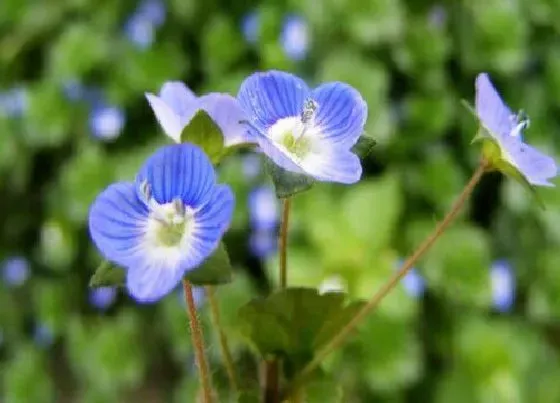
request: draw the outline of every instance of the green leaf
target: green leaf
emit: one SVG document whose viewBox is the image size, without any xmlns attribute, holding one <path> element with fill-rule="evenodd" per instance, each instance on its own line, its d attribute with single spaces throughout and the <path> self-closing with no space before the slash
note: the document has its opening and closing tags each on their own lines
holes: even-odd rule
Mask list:
<svg viewBox="0 0 560 403">
<path fill-rule="evenodd" d="M 89 284 L 89 286 L 94 288 L 110 286 L 123 286 L 125 283 L 125 271 L 121 268 L 106 260 L 99 265 L 99 266 L 91 278 Z"/>
<path fill-rule="evenodd" d="M 368 157 L 371 152 L 373 148 L 377 143 L 374 139 L 365 135 L 362 135 L 352 149 L 352 152 L 359 156 L 362 159 Z"/>
<path fill-rule="evenodd" d="M 232 281 L 232 268 L 228 253 L 222 241 L 218 247 L 210 257 L 204 261 L 201 266 L 185 275 L 185 278 L 193 284 L 197 286 L 226 284 Z"/>
<path fill-rule="evenodd" d="M 320 349 L 346 324 L 362 305 L 361 301 L 345 304 L 345 295 L 341 293 L 331 293 L 319 294 L 316 289 L 304 288 L 289 288 L 273 294 L 263 299 L 256 299 L 243 306 L 239 312 L 239 320 L 240 332 L 250 344 L 254 348 L 264 357 L 277 357 L 282 359 L 288 377 L 312 359 L 316 351 Z"/>
<path fill-rule="evenodd" d="M 304 174 L 299 174 L 288 171 L 280 167 L 268 159 L 265 159 L 265 167 L 271 178 L 275 188 L 275 193 L 278 198 L 287 198 L 308 190 L 312 187 L 315 182 L 315 180 L 309 176 Z"/>
<path fill-rule="evenodd" d="M 203 110 L 198 110 L 188 125 L 183 130 L 181 137 L 181 141 L 195 144 L 202 148 L 203 150 L 214 164 L 218 163 L 224 154 L 224 139 L 221 130 L 209 115 Z"/>
</svg>

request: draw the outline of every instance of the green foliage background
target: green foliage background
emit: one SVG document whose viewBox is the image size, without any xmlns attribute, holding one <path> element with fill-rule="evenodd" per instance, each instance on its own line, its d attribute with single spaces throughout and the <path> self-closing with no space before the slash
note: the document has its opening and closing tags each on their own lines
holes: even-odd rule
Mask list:
<svg viewBox="0 0 560 403">
<path fill-rule="evenodd" d="M 121 26 L 137 5 L 134 1 L 51 0 L 42 2 L 2 0 L 0 4 L 0 88 L 24 84 L 29 90 L 28 110 L 20 120 L 0 115 L 0 258 L 22 255 L 31 261 L 32 277 L 16 290 L 0 283 L 0 400 L 7 402 L 194 402 L 198 386 L 182 299 L 174 293 L 155 305 L 137 306 L 122 291 L 115 306 L 103 314 L 89 306 L 87 282 L 101 258 L 88 240 L 86 221 L 88 207 L 97 193 L 114 180 L 130 179 L 148 153 L 169 141 L 161 132 L 143 94 L 157 91 L 165 80 L 181 79 L 197 92 L 220 91 L 235 93 L 242 79 L 253 71 L 273 68 L 293 71 L 315 84 L 328 80 L 346 81 L 362 92 L 370 107 L 366 132 L 379 143 L 365 162 L 366 175 L 360 184 L 350 187 L 322 184 L 296 198 L 290 239 L 289 283 L 317 287 L 326 280 L 339 279 L 354 299 L 370 297 L 392 272 L 397 259 L 406 256 L 444 214 L 476 166 L 479 150 L 468 146 L 477 125 L 460 103 L 462 97 L 472 101 L 474 76 L 487 70 L 513 109 L 525 108 L 533 122 L 525 137 L 534 145 L 554 155 L 560 148 L 560 2 L 549 0 L 296 0 L 252 2 L 168 0 L 166 22 L 158 29 L 153 47 L 140 51 L 125 39 Z M 560 349 L 560 192 L 556 189 L 539 191 L 548 209 L 542 212 L 520 186 L 496 174 L 485 177 L 464 213 L 417 268 L 427 281 L 426 295 L 418 300 L 400 288 L 393 292 L 344 349 L 332 355 L 324 366 L 324 377 L 309 389 L 309 402 L 504 402 L 560 402 Z M 234 282 L 217 291 L 237 362 L 247 387 L 257 382 L 257 365 L 235 330 L 237 308 L 275 285 L 277 260 L 261 262 L 248 254 L 247 192 L 263 179 L 246 180 L 240 156 L 224 162 L 219 175 L 236 190 L 237 202 L 234 224 L 226 239 L 236 269 Z M 126 130 L 115 142 L 101 142 L 89 133 L 87 105 L 66 99 L 61 86 L 72 78 L 102 89 L 110 101 L 126 110 Z M 517 281 L 517 297 L 512 313 L 498 314 L 492 307 L 489 270 L 494 259 L 505 258 L 513 265 Z M 279 37 L 284 15 L 297 12 L 310 22 L 311 52 L 303 62 L 291 61 L 283 52 Z M 223 401 L 227 401 L 227 383 L 205 304 L 201 308 L 215 382 Z M 260 38 L 254 46 L 245 42 L 239 26 L 244 15 L 255 8 L 260 14 Z M 37 322 L 49 327 L 55 342 L 46 348 L 35 342 L 32 329 Z"/>
</svg>

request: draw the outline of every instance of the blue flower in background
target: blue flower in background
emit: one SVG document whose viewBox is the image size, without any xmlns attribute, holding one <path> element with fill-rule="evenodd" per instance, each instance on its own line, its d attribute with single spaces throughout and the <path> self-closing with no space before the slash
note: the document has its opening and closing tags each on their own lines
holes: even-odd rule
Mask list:
<svg viewBox="0 0 560 403">
<path fill-rule="evenodd" d="M 277 226 L 279 218 L 279 205 L 274 190 L 269 186 L 258 186 L 251 191 L 248 196 L 248 205 L 251 224 L 254 229 L 263 229 L 268 230 L 273 229 Z"/>
<path fill-rule="evenodd" d="M 196 307 L 200 307 L 204 302 L 206 297 L 204 287 L 192 287 L 193 297 L 194 302 Z M 177 295 L 179 299 L 181 304 L 186 307 L 186 301 L 184 289 L 181 285 L 180 287 L 177 288 Z"/>
<path fill-rule="evenodd" d="M 125 24 L 124 31 L 127 38 L 141 49 L 147 49 L 154 43 L 156 29 L 165 22 L 166 13 L 165 4 L 159 0 L 146 0 L 141 3 L 137 9 L 129 18 Z"/>
<path fill-rule="evenodd" d="M 135 12 L 125 23 L 124 31 L 127 38 L 140 49 L 147 49 L 152 45 L 155 39 L 155 25 L 143 16 Z"/>
<path fill-rule="evenodd" d="M 170 81 L 163 85 L 158 96 L 151 93 L 146 93 L 146 97 L 155 114 L 158 121 L 165 133 L 176 142 L 180 142 L 181 132 L 199 110 L 204 109 L 220 128 L 224 137 L 224 143 L 226 147 L 238 144 L 252 142 L 247 129 L 243 122 L 246 118 L 236 99 L 229 94 L 213 93 L 198 97 L 183 83 L 178 81 Z"/>
<path fill-rule="evenodd" d="M 298 61 L 304 59 L 308 52 L 310 40 L 309 26 L 307 22 L 303 17 L 296 15 L 289 15 L 284 20 L 280 41 L 286 55 L 291 59 Z"/>
<path fill-rule="evenodd" d="M 105 258 L 127 269 L 126 284 L 129 293 L 140 302 L 151 302 L 159 299 L 173 290 L 187 271 L 194 269 L 212 254 L 230 223 L 234 204 L 234 196 L 229 186 L 217 185 L 213 166 L 201 149 L 191 144 L 185 143 L 161 147 L 146 161 L 134 182 L 120 182 L 111 185 L 100 194 L 94 202 L 89 212 L 89 228 L 92 239 Z"/>
<path fill-rule="evenodd" d="M 401 281 L 406 291 L 410 296 L 414 297 L 418 297 L 422 296 L 425 290 L 425 282 L 422 276 L 418 272 L 415 268 L 412 268 L 402 279 Z M 395 268 L 400 269 L 405 261 L 399 260 Z"/>
<path fill-rule="evenodd" d="M 257 43 L 259 38 L 260 24 L 260 20 L 259 13 L 255 10 L 246 14 L 242 19 L 241 25 L 241 29 L 243 36 L 247 42 L 253 44 Z"/>
<path fill-rule="evenodd" d="M 431 26 L 439 29 L 444 27 L 446 23 L 448 18 L 448 14 L 446 9 L 444 5 L 439 4 L 433 6 L 429 12 L 428 19 Z"/>
<path fill-rule="evenodd" d="M 107 140 L 112 140 L 118 137 L 121 133 L 125 124 L 125 115 L 123 110 L 117 107 L 104 105 L 97 105 L 92 108 L 89 118 L 90 128 L 94 136 L 100 139 Z"/>
<path fill-rule="evenodd" d="M 244 175 L 246 179 L 251 180 L 256 178 L 261 173 L 262 169 L 262 164 L 261 157 L 256 154 L 247 154 L 242 157 L 242 170 Z"/>
<path fill-rule="evenodd" d="M 265 259 L 271 256 L 276 253 L 277 249 L 277 237 L 276 232 L 272 230 L 262 229 L 257 230 L 252 232 L 249 239 L 249 248 L 252 254 L 258 258 Z"/>
<path fill-rule="evenodd" d="M 66 98 L 72 101 L 78 101 L 84 98 L 86 94 L 86 89 L 82 83 L 78 80 L 66 80 L 62 85 L 62 90 Z"/>
<path fill-rule="evenodd" d="M 367 116 L 367 105 L 357 90 L 346 84 L 338 82 L 326 83 L 313 90 L 309 89 L 303 80 L 289 73 L 277 71 L 255 73 L 244 80 L 239 91 L 238 98 L 249 119 L 248 124 L 262 151 L 281 168 L 297 173 L 304 173 L 321 181 L 339 182 L 348 184 L 357 182 L 361 178 L 362 170 L 360 160 L 351 150 L 363 131 Z"/>
<path fill-rule="evenodd" d="M 501 312 L 507 312 L 512 306 L 515 299 L 515 277 L 512 269 L 508 262 L 502 260 L 498 260 L 492 265 L 490 273 L 491 279 L 491 284 L 493 303 L 494 307 Z"/>
<path fill-rule="evenodd" d="M 21 257 L 15 257 L 4 260 L 2 267 L 2 273 L 4 282 L 9 286 L 13 287 L 17 287 L 21 286 L 26 282 L 29 277 L 30 273 L 29 263 L 25 258 Z"/>
<path fill-rule="evenodd" d="M 111 306 L 115 302 L 117 295 L 117 287 L 98 287 L 90 290 L 89 295 L 89 301 L 92 306 L 101 310 L 104 310 Z"/>
<path fill-rule="evenodd" d="M 34 329 L 33 336 L 34 341 L 37 345 L 41 347 L 46 348 L 50 347 L 54 342 L 55 338 L 54 333 L 49 325 L 42 324 L 37 324 Z"/>
<path fill-rule="evenodd" d="M 512 113 L 510 109 L 505 105 L 486 73 L 480 73 L 476 79 L 476 98 L 475 103 L 476 113 L 485 130 L 484 137 L 488 137 L 498 145 L 503 161 L 524 177 L 531 185 L 544 186 L 555 186 L 548 180 L 557 176 L 558 170 L 555 160 L 523 142 L 522 132 L 529 124 L 529 120 L 523 117 L 521 113 L 517 115 Z"/>
<path fill-rule="evenodd" d="M 21 117 L 27 110 L 29 101 L 28 100 L 28 93 L 26 88 L 22 87 L 17 87 L 6 91 L 0 92 L 0 115 L 3 115 L 7 117 L 16 118 Z"/>
</svg>

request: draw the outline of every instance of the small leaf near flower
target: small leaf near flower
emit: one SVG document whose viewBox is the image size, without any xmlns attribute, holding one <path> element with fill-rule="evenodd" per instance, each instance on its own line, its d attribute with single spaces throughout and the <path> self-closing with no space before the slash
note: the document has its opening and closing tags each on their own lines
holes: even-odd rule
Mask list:
<svg viewBox="0 0 560 403">
<path fill-rule="evenodd" d="M 289 377 L 294 374 L 313 358 L 315 352 L 319 350 L 344 326 L 363 304 L 363 302 L 345 303 L 345 295 L 341 293 L 331 293 L 319 294 L 316 289 L 304 288 L 289 288 L 273 294 L 263 299 L 256 299 L 243 306 L 239 312 L 240 331 L 250 344 L 254 348 L 264 357 L 277 357 L 282 359 L 286 375 Z"/>
<path fill-rule="evenodd" d="M 91 278 L 89 284 L 90 287 L 95 288 L 110 286 L 124 286 L 125 282 L 125 271 L 121 268 L 106 260 L 99 265 L 99 266 Z"/>
<path fill-rule="evenodd" d="M 224 154 L 224 138 L 220 128 L 213 120 L 206 111 L 199 109 L 196 113 L 187 126 L 183 130 L 181 136 L 181 142 L 188 142 L 196 145 L 200 147 L 210 159 L 213 164 L 219 163 Z"/>
<path fill-rule="evenodd" d="M 185 278 L 186 279 L 196 286 L 215 285 L 225 284 L 232 281 L 232 269 L 228 253 L 223 242 L 220 242 L 219 246 L 209 258 L 200 266 L 192 271 L 186 273 Z"/>
<path fill-rule="evenodd" d="M 293 173 L 277 165 L 268 159 L 265 159 L 265 168 L 269 174 L 274 185 L 276 195 L 279 199 L 283 198 L 287 198 L 308 190 L 312 187 L 315 182 L 313 178 L 304 174 Z"/>
<path fill-rule="evenodd" d="M 361 135 L 359 138 L 357 143 L 352 147 L 352 152 L 362 159 L 368 157 L 371 152 L 373 148 L 377 143 L 374 139 L 366 135 Z"/>
</svg>

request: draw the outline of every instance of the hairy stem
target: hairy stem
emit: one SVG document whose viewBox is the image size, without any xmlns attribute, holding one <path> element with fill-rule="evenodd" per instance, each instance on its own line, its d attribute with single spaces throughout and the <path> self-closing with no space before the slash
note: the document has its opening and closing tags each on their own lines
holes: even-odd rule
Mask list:
<svg viewBox="0 0 560 403">
<path fill-rule="evenodd" d="M 202 331 L 198 318 L 191 284 L 188 280 L 183 279 L 183 285 L 190 325 L 192 342 L 194 347 L 197 366 L 199 371 L 202 390 L 203 403 L 212 403 L 212 393 L 211 382 L 208 364 L 206 359 L 204 343 Z"/>
<path fill-rule="evenodd" d="M 211 314 L 213 325 L 217 329 L 219 336 L 220 347 L 227 373 L 231 389 L 234 393 L 238 393 L 238 384 L 235 370 L 234 363 L 227 339 L 226 335 L 221 325 L 219 307 L 216 298 L 215 299 L 214 287 L 207 285 L 206 290 L 211 310 Z"/>
<path fill-rule="evenodd" d="M 308 377 L 330 353 L 341 345 L 351 333 L 374 308 L 376 308 L 383 299 L 414 266 L 419 259 L 423 256 L 444 232 L 452 222 L 459 212 L 488 168 L 487 162 L 482 161 L 480 165 L 471 178 L 443 220 L 438 224 L 434 230 L 405 262 L 401 268 L 396 272 L 352 319 L 329 341 L 325 345 L 294 379 L 294 380 L 286 392 L 286 397 L 290 396 L 298 390 Z"/>
<path fill-rule="evenodd" d="M 291 203 L 291 198 L 284 198 L 282 204 L 282 212 L 281 225 L 279 237 L 279 274 L 280 288 L 283 289 L 287 287 L 287 243 L 289 222 L 289 218 Z"/>
</svg>

